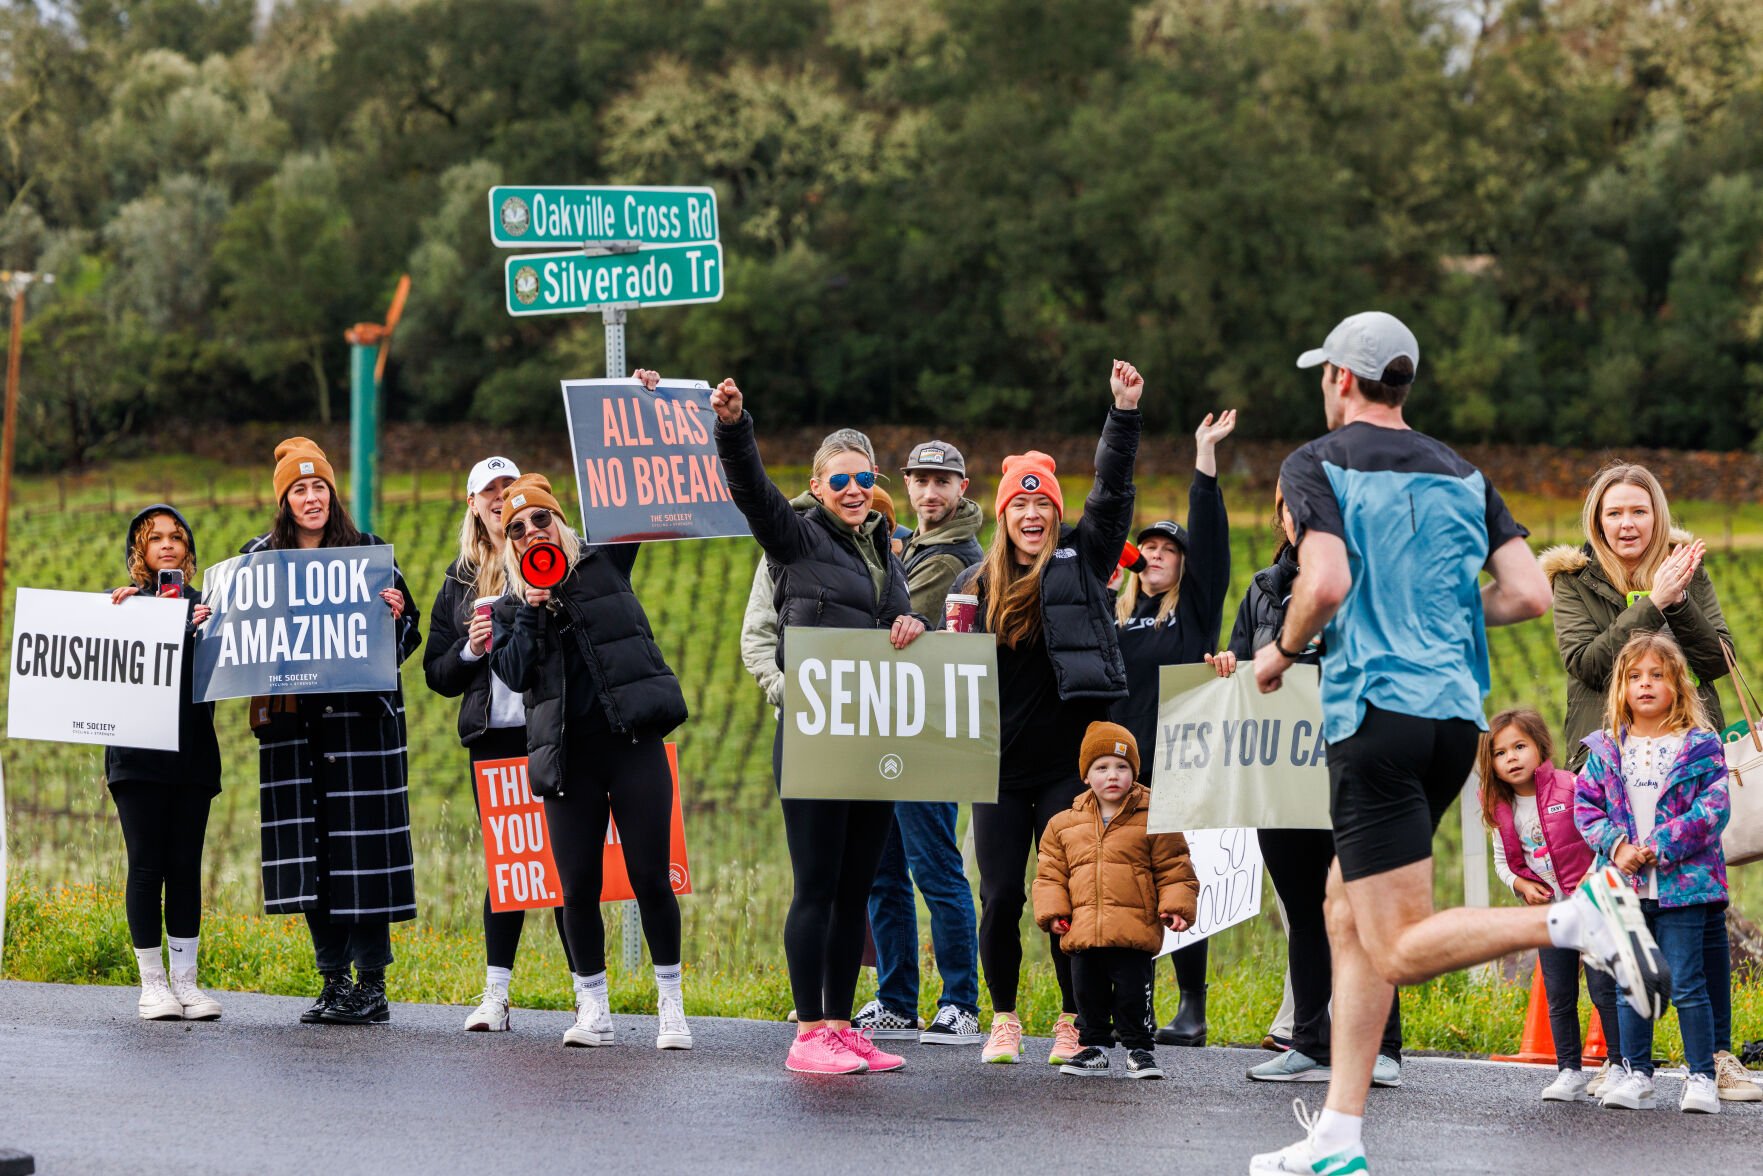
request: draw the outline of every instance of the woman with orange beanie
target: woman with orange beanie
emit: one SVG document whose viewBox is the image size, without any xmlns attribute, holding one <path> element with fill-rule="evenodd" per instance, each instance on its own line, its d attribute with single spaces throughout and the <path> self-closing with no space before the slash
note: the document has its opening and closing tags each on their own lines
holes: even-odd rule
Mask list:
<svg viewBox="0 0 1763 1176">
<path fill-rule="evenodd" d="M 1018 924 L 1026 901 L 1025 876 L 1030 857 L 1049 819 L 1069 808 L 1082 785 L 1069 772 L 1090 723 L 1106 719 L 1111 702 L 1127 695 L 1127 681 L 1107 588 L 1130 530 L 1135 498 L 1132 476 L 1141 429 L 1142 376 L 1131 364 L 1116 360 L 1110 377 L 1114 400 L 1097 449 L 1095 482 L 1076 525 L 1064 523 L 1064 501 L 1053 458 L 1037 451 L 1006 458 L 995 502 L 997 528 L 983 561 L 958 577 L 952 591 L 979 596 L 975 628 L 997 636 L 1002 750 L 998 802 L 973 805 L 972 827 L 980 874 L 979 954 L 995 1012 L 984 1062 L 1019 1063 L 1023 1028 L 1015 1013 L 1022 954 Z M 1064 1010 L 1056 1022 L 1049 1063 L 1061 1066 L 1080 1051 L 1070 964 L 1054 933 L 1049 940 Z"/>
<path fill-rule="evenodd" d="M 315 1004 L 300 1017 L 304 1023 L 362 1024 L 389 1021 L 384 972 L 392 961 L 389 924 L 415 918 L 416 908 L 407 778 L 405 710 L 401 687 L 385 693 L 303 694 L 280 697 L 252 717 L 259 746 L 264 901 L 268 913 L 302 913 L 307 920 L 323 985 Z M 357 530 L 337 496 L 333 469 L 322 450 L 308 438 L 293 436 L 276 447 L 274 481 L 277 508 L 271 531 L 248 542 L 241 552 L 385 545 L 381 538 Z M 400 663 L 420 646 L 417 611 L 401 574 L 395 571 L 395 586 L 379 593 L 391 611 Z"/>
</svg>

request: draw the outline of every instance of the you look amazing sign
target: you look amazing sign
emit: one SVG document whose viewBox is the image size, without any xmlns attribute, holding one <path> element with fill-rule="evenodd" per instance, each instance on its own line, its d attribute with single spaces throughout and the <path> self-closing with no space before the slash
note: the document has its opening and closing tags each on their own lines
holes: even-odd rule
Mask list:
<svg viewBox="0 0 1763 1176">
<path fill-rule="evenodd" d="M 594 544 L 749 535 L 747 522 L 731 499 L 715 449 L 709 386 L 701 381 L 663 380 L 652 393 L 637 381 L 614 379 L 564 381 L 562 386 L 578 483 L 582 522 L 589 542 Z"/>
</svg>

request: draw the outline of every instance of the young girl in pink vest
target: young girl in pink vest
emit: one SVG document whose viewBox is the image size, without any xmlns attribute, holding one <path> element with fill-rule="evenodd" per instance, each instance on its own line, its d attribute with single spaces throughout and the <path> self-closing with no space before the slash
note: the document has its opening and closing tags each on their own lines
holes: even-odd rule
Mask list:
<svg viewBox="0 0 1763 1176">
<path fill-rule="evenodd" d="M 1546 723 L 1534 709 L 1516 708 L 1495 715 L 1482 739 L 1478 759 L 1483 819 L 1491 834 L 1496 874 L 1527 905 L 1544 905 L 1570 896 L 1592 864 L 1595 856 L 1574 821 L 1575 774 L 1553 766 L 1551 739 Z M 1544 1101 L 1582 1102 L 1597 1090 L 1610 1069 L 1609 1060 L 1594 1078 L 1583 1072 L 1578 1007 L 1581 961 L 1577 951 L 1543 947 L 1539 952 L 1559 1075 L 1541 1094 Z M 1605 1032 L 1611 1056 L 1618 1056 L 1616 991 L 1612 978 L 1594 970 L 1585 970 L 1586 986 Z"/>
</svg>

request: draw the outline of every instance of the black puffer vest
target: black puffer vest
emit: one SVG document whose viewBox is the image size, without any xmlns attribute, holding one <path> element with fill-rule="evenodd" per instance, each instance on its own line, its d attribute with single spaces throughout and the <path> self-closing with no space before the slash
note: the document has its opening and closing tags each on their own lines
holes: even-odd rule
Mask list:
<svg viewBox="0 0 1763 1176">
<path fill-rule="evenodd" d="M 1239 608 L 1227 646 L 1242 662 L 1251 659 L 1258 650 L 1274 641 L 1281 633 L 1292 590 L 1299 568 L 1294 552 L 1288 547 L 1278 561 L 1255 574 Z M 1320 650 L 1312 645 L 1298 660 L 1299 664 L 1320 664 Z"/>
</svg>

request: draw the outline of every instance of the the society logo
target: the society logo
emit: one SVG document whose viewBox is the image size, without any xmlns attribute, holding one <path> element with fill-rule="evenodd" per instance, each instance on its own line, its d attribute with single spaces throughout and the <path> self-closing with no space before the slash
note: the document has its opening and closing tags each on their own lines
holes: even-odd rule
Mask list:
<svg viewBox="0 0 1763 1176">
<path fill-rule="evenodd" d="M 539 278 L 535 269 L 529 265 L 520 267 L 515 274 L 515 297 L 524 305 L 530 305 L 537 300 L 539 292 Z"/>
<path fill-rule="evenodd" d="M 504 232 L 513 237 L 523 236 L 530 227 L 530 211 L 525 201 L 518 197 L 509 197 L 502 203 L 499 213 L 500 222 Z"/>
<path fill-rule="evenodd" d="M 898 779 L 903 773 L 903 761 L 899 755 L 890 753 L 883 756 L 880 761 L 878 767 L 879 772 L 883 779 L 890 780 Z"/>
</svg>

